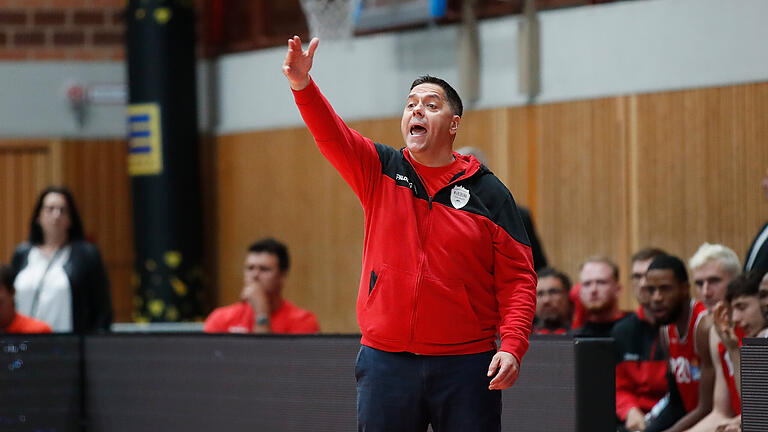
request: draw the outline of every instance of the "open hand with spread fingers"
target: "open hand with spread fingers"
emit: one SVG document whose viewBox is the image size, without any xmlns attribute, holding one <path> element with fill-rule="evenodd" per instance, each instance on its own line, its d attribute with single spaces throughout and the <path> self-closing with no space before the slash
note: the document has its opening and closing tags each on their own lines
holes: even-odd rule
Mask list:
<svg viewBox="0 0 768 432">
<path fill-rule="evenodd" d="M 284 75 L 288 78 L 291 88 L 296 91 L 304 89 L 310 82 L 309 72 L 312 67 L 314 54 L 318 46 L 319 42 L 319 38 L 313 38 L 310 42 L 307 50 L 303 51 L 301 40 L 298 36 L 295 36 L 288 40 L 288 48 L 282 68 Z"/>
</svg>

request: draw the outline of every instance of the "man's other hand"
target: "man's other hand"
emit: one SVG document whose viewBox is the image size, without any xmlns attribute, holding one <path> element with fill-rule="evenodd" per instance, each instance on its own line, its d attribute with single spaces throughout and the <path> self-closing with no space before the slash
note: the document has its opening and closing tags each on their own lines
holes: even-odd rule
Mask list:
<svg viewBox="0 0 768 432">
<path fill-rule="evenodd" d="M 282 68 L 283 73 L 288 79 L 292 89 L 298 91 L 304 89 L 310 82 L 309 72 L 312 67 L 314 54 L 319 42 L 319 38 L 314 38 L 310 41 L 307 52 L 302 50 L 301 40 L 297 35 L 288 40 L 288 48 Z"/>
<path fill-rule="evenodd" d="M 499 351 L 493 357 L 489 366 L 488 373 L 489 377 L 496 375 L 491 381 L 489 387 L 490 390 L 502 390 L 511 387 L 517 379 L 519 372 L 519 362 L 510 352 Z"/>
<path fill-rule="evenodd" d="M 643 412 L 637 407 L 633 407 L 628 411 L 625 426 L 628 431 L 644 431 L 646 426 Z"/>
</svg>

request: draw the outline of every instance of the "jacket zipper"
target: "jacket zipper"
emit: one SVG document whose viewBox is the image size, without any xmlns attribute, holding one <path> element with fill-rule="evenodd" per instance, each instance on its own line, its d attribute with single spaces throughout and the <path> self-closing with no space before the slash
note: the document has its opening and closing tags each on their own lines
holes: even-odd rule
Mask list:
<svg viewBox="0 0 768 432">
<path fill-rule="evenodd" d="M 428 195 L 428 208 L 427 219 L 422 244 L 422 250 L 421 255 L 415 288 L 414 299 L 410 323 L 411 332 L 408 344 L 413 343 L 415 335 L 415 328 L 416 314 L 419 297 L 420 289 L 423 279 L 423 272 L 426 261 L 426 244 L 431 230 L 432 216 L 432 203 L 433 197 Z"/>
<path fill-rule="evenodd" d="M 413 343 L 415 334 L 415 326 L 416 314 L 420 290 L 423 278 L 423 270 L 426 259 L 426 246 L 428 237 L 431 230 L 432 216 L 432 205 L 434 197 L 430 195 L 426 189 L 426 184 L 414 166 L 406 158 L 406 160 L 411 166 L 418 179 L 425 191 L 427 191 L 428 203 L 427 221 L 422 242 L 422 249 L 414 293 L 414 300 L 410 322 L 411 334 L 410 332 L 409 344 Z M 450 182 L 438 190 L 436 193 L 469 176 L 465 175 Z"/>
</svg>

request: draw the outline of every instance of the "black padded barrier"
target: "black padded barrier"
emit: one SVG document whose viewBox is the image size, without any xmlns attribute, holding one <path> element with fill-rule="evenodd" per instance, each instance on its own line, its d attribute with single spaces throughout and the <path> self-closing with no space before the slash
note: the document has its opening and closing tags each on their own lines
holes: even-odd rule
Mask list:
<svg viewBox="0 0 768 432">
<path fill-rule="evenodd" d="M 82 371 L 83 367 L 81 351 L 81 337 L 70 335 L 0 335 L 0 431 L 33 431 L 48 432 L 77 431 L 81 430 L 83 400 L 82 395 Z"/>
<path fill-rule="evenodd" d="M 0 408 L 2 418 L 13 418 L 23 412 L 29 423 L 50 419 L 44 431 L 77 430 L 78 418 L 85 430 L 98 432 L 141 431 L 227 432 L 232 431 L 292 431 L 335 432 L 356 430 L 354 365 L 359 347 L 359 335 L 268 336 L 142 333 L 86 336 L 78 349 L 78 339 L 72 336 L 4 337 L 4 344 L 16 344 L 26 339 L 29 352 L 47 360 L 35 363 L 39 373 L 13 376 L 7 368 L 0 372 L 0 384 L 34 389 L 41 395 L 58 395 L 58 407 L 67 401 L 82 400 L 84 409 L 70 404 L 72 410 L 62 417 L 28 408 L 49 406 L 31 401 Z M 608 432 L 614 430 L 614 402 L 613 343 L 608 339 L 575 339 L 559 336 L 533 337 L 517 383 L 503 393 L 502 431 L 519 432 Z M 84 372 L 78 374 L 78 364 L 85 364 Z M 58 376 L 58 370 L 68 370 L 69 375 Z M 82 358 L 73 355 L 82 351 Z"/>
<path fill-rule="evenodd" d="M 768 431 L 768 339 L 762 338 L 744 338 L 744 345 L 740 348 L 741 358 L 742 421 L 742 432 L 763 432 Z"/>
</svg>

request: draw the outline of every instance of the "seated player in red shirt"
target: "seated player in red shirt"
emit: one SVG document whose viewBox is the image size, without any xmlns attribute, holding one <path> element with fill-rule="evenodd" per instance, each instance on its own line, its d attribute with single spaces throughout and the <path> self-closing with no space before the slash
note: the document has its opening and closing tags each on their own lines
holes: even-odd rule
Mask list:
<svg viewBox="0 0 768 432">
<path fill-rule="evenodd" d="M 241 294 L 241 302 L 215 309 L 206 320 L 203 331 L 210 333 L 267 333 L 290 334 L 315 333 L 319 332 L 319 325 L 314 314 L 298 307 L 283 298 L 282 292 L 289 268 L 289 258 L 287 247 L 282 243 L 271 238 L 265 238 L 253 244 L 249 247 L 244 266 L 244 284 Z"/>
<path fill-rule="evenodd" d="M 690 286 L 686 266 L 679 258 L 669 255 L 655 257 L 647 271 L 645 281 L 641 289 L 649 298 L 651 311 L 656 322 L 662 325 L 660 335 L 662 346 L 669 355 L 669 369 L 672 379 L 669 392 L 673 394 L 669 403 L 651 422 L 645 429 L 645 432 L 665 430 L 669 432 L 678 432 L 686 430 L 708 415 L 712 408 L 712 399 L 714 383 L 714 372 L 710 355 L 709 334 L 712 322 L 704 303 L 690 299 Z M 668 415 L 671 410 L 679 414 L 672 417 Z"/>
<path fill-rule="evenodd" d="M 15 289 L 13 284 L 15 276 L 9 266 L 0 264 L 0 334 L 5 333 L 51 333 L 51 327 L 46 323 L 18 313 L 16 312 L 14 299 Z"/>
<path fill-rule="evenodd" d="M 566 334 L 569 330 L 573 307 L 569 297 L 569 293 L 571 285 L 570 279 L 562 272 L 553 268 L 545 267 L 537 272 L 538 279 L 537 288 L 537 306 L 534 324 L 534 334 Z"/>
<path fill-rule="evenodd" d="M 739 348 L 744 337 L 766 337 L 766 321 L 760 306 L 759 287 L 763 272 L 753 271 L 739 276 L 729 283 L 724 300 L 714 307 L 714 317 L 715 324 L 710 332 L 710 351 L 716 374 L 715 382 L 713 411 L 688 431 L 692 432 L 721 431 L 741 431 L 740 369 L 740 357 Z"/>
</svg>

